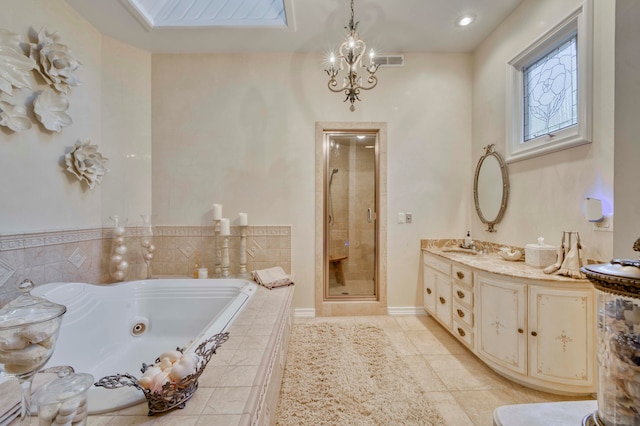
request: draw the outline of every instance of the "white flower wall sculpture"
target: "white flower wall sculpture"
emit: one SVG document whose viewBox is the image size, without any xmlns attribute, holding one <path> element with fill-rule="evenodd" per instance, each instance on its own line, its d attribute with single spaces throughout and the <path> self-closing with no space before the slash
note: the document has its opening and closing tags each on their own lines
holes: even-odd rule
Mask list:
<svg viewBox="0 0 640 426">
<path fill-rule="evenodd" d="M 30 43 L 30 52 L 29 56 L 34 60 L 37 65 L 36 69 L 46 82 L 56 90 L 61 93 L 68 93 L 70 86 L 76 86 L 80 84 L 79 80 L 75 77 L 74 72 L 79 68 L 81 64 L 72 54 L 70 48 L 66 45 L 60 42 L 60 36 L 56 33 L 51 33 L 42 28 L 38 34 L 38 43 Z"/>
<path fill-rule="evenodd" d="M 31 89 L 30 71 L 36 67 L 35 61 L 31 58 L 23 54 L 19 46 L 20 40 L 18 35 L 0 28 L 0 91 L 12 96 L 12 87 Z"/>
<path fill-rule="evenodd" d="M 58 132 L 63 128 L 72 124 L 72 118 L 65 112 L 69 107 L 69 103 L 65 95 L 56 93 L 51 89 L 44 89 L 37 97 L 34 101 L 34 111 L 38 119 L 47 130 Z"/>
<path fill-rule="evenodd" d="M 27 112 L 25 107 L 21 105 L 17 106 L 5 101 L 0 101 L 0 125 L 5 126 L 15 132 L 19 132 L 25 130 L 30 129 L 32 126 L 31 120 L 27 117 Z"/>
<path fill-rule="evenodd" d="M 105 166 L 108 159 L 104 157 L 98 151 L 97 145 L 91 145 L 90 140 L 86 138 L 84 141 L 75 144 L 71 151 L 65 155 L 65 162 L 67 166 L 66 170 L 75 175 L 81 181 L 85 181 L 92 190 L 97 183 L 101 183 L 103 177 L 109 170 Z"/>
</svg>

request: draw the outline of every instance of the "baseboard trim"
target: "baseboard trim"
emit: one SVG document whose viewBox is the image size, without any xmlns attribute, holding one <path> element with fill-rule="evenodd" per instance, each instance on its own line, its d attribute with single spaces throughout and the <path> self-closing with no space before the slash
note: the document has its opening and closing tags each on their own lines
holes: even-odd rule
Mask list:
<svg viewBox="0 0 640 426">
<path fill-rule="evenodd" d="M 316 310 L 313 308 L 298 308 L 294 310 L 294 318 L 315 318 L 316 314 Z"/>
<path fill-rule="evenodd" d="M 410 306 L 406 307 L 388 307 L 387 312 L 389 316 L 425 316 L 426 313 L 423 307 L 419 306 Z"/>
<path fill-rule="evenodd" d="M 410 306 L 408 307 L 387 307 L 387 315 L 392 316 L 426 316 L 427 314 L 422 306 Z M 298 308 L 294 310 L 294 318 L 316 318 L 316 310 L 313 308 Z"/>
</svg>

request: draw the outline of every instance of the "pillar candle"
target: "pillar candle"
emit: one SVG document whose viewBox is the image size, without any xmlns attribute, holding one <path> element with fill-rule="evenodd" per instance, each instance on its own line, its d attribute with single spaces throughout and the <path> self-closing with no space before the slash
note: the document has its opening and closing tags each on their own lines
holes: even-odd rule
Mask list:
<svg viewBox="0 0 640 426">
<path fill-rule="evenodd" d="M 239 213 L 239 225 L 242 226 L 248 226 L 248 217 L 247 213 L 241 213 L 243 212 Z"/>
<path fill-rule="evenodd" d="M 225 236 L 231 235 L 230 234 L 230 223 L 229 218 L 221 218 L 220 221 L 220 235 Z"/>
<path fill-rule="evenodd" d="M 215 203 L 217 204 L 213 204 L 213 220 L 220 220 L 222 217 L 222 206 L 223 205 Z"/>
</svg>

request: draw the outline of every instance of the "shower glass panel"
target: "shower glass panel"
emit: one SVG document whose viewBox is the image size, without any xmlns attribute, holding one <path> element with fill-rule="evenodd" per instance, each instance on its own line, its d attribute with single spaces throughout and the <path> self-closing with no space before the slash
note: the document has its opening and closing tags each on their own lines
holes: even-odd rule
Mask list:
<svg viewBox="0 0 640 426">
<path fill-rule="evenodd" d="M 335 132 L 326 132 L 325 137 L 325 246 L 325 299 L 348 299 L 369 300 L 377 298 L 377 223 L 376 219 L 377 203 L 377 134 L 364 132 L 353 133 Z"/>
</svg>

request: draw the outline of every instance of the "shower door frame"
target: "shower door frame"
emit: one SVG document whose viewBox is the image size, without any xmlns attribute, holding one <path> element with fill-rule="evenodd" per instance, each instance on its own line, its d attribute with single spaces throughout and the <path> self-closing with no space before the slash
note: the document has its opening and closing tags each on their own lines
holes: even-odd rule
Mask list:
<svg viewBox="0 0 640 426">
<path fill-rule="evenodd" d="M 316 215 L 315 310 L 316 316 L 357 315 L 387 315 L 386 257 L 386 137 L 387 125 L 383 122 L 316 122 Z M 330 296 L 328 291 L 329 273 L 329 234 L 327 202 L 328 162 L 328 134 L 351 134 L 360 132 L 376 135 L 375 157 L 376 161 L 375 170 L 375 249 L 374 294 L 365 296 Z"/>
</svg>

